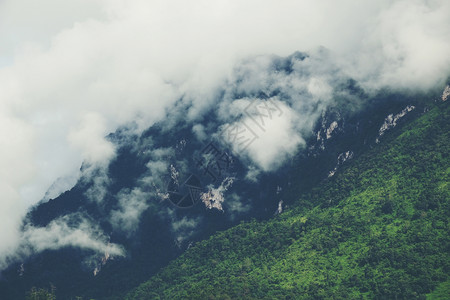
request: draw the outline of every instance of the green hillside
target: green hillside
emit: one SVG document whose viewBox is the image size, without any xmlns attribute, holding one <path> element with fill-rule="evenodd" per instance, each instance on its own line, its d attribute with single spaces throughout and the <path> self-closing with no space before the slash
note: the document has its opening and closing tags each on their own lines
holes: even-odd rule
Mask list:
<svg viewBox="0 0 450 300">
<path fill-rule="evenodd" d="M 351 161 L 334 176 L 312 192 L 299 198 L 295 207 L 266 222 L 248 222 L 219 233 L 192 247 L 158 274 L 129 294 L 126 299 L 427 299 L 443 299 L 450 294 L 449 286 L 450 256 L 449 232 L 450 166 L 449 160 L 450 140 L 450 111 L 448 103 L 441 103 L 418 119 L 386 135 L 383 142 L 355 160 Z"/>
</svg>

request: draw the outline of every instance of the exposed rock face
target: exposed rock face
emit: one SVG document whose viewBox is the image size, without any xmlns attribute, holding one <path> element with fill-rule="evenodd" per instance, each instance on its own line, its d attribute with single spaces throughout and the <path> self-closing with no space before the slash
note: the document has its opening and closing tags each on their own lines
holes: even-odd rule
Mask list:
<svg viewBox="0 0 450 300">
<path fill-rule="evenodd" d="M 222 181 L 221 185 L 217 188 L 211 188 L 205 193 L 200 194 L 200 198 L 207 208 L 210 209 L 214 208 L 223 211 L 222 203 L 225 201 L 224 194 L 232 184 L 234 180 L 234 178 L 227 177 Z"/>
<path fill-rule="evenodd" d="M 344 152 L 339 154 L 337 160 L 338 161 L 336 166 L 333 170 L 329 172 L 328 177 L 332 177 L 337 171 L 340 165 L 341 165 L 347 161 L 348 160 L 352 159 L 354 155 L 353 151 L 349 151 L 351 150 Z"/>
<path fill-rule="evenodd" d="M 334 121 L 329 125 L 331 126 L 327 129 L 326 136 L 327 139 L 330 139 L 334 130 L 338 127 L 338 123 L 335 121 Z"/>
<path fill-rule="evenodd" d="M 415 109 L 415 106 L 411 105 L 409 105 L 399 113 L 395 115 L 391 114 L 386 117 L 384 122 L 382 126 L 380 127 L 379 132 L 379 136 L 376 140 L 377 143 L 379 143 L 379 137 L 380 137 L 385 134 L 385 132 L 392 128 L 396 126 L 398 121 L 403 117 L 409 112 Z"/>
<path fill-rule="evenodd" d="M 448 85 L 447 85 L 444 90 L 441 98 L 443 100 L 441 101 L 445 101 L 449 98 L 450 94 L 450 86 Z"/>
</svg>

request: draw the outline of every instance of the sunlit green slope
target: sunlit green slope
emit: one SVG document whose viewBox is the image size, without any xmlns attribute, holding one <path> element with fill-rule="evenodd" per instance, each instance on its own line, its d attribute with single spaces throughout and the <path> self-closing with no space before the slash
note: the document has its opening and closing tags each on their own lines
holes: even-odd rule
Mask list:
<svg viewBox="0 0 450 300">
<path fill-rule="evenodd" d="M 450 111 L 448 103 L 439 103 L 436 107 L 415 121 L 391 133 L 378 145 L 360 157 L 350 162 L 333 177 L 307 195 L 301 195 L 295 208 L 287 211 L 267 222 L 249 222 L 219 233 L 192 247 L 158 274 L 129 294 L 126 299 L 423 299 L 437 295 L 445 294 L 450 267 L 449 227 L 450 171 L 449 151 L 450 147 Z"/>
</svg>

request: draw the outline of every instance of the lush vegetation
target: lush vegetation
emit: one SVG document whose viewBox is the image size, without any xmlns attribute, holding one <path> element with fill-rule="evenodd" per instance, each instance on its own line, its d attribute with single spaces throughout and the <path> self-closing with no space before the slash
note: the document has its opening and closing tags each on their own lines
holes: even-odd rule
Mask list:
<svg viewBox="0 0 450 300">
<path fill-rule="evenodd" d="M 379 299 L 445 299 L 449 294 L 450 247 L 449 236 L 450 165 L 449 161 L 450 139 L 450 110 L 447 103 L 442 103 L 417 120 L 386 136 L 383 142 L 353 161 L 332 178 L 299 199 L 295 207 L 266 222 L 247 222 L 215 235 L 195 245 L 159 273 L 130 293 L 126 299 Z"/>
<path fill-rule="evenodd" d="M 442 282 L 432 293 L 428 294 L 426 299 L 429 300 L 440 300 L 449 299 L 450 295 L 450 280 L 445 281 L 447 282 Z"/>
<path fill-rule="evenodd" d="M 27 300 L 54 300 L 56 299 L 55 292 L 55 288 L 52 286 L 51 290 L 49 291 L 45 289 L 41 288 L 38 289 L 34 287 L 29 291 L 26 297 Z"/>
</svg>

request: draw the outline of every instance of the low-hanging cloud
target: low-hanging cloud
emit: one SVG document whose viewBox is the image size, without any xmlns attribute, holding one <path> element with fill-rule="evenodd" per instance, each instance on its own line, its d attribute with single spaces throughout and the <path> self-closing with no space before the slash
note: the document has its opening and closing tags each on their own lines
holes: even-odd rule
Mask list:
<svg viewBox="0 0 450 300">
<path fill-rule="evenodd" d="M 194 120 L 213 107 L 226 83 L 237 83 L 236 78 L 240 76 L 244 79 L 232 89 L 250 94 L 252 90 L 263 91 L 271 87 L 281 89 L 286 95 L 285 120 L 273 127 L 274 134 L 280 130 L 287 136 L 294 136 L 289 145 L 281 141 L 276 145 L 285 145 L 286 155 L 302 141 L 302 131 L 307 132 L 321 109 L 311 110 L 315 103 L 326 106 L 332 99 L 333 86 L 341 78 L 354 78 L 368 91 L 382 87 L 427 89 L 444 82 L 450 71 L 450 2 L 444 0 L 320 1 L 205 1 L 103 1 L 65 1 L 62 9 L 54 10 L 61 3 L 50 0 L 40 2 L 38 19 L 30 7 L 32 0 L 5 0 L 0 3 L 0 123 L 0 189 L 2 196 L 0 203 L 0 257 L 12 253 L 20 243 L 21 221 L 29 207 L 38 202 L 57 179 L 66 184 L 53 185 L 52 196 L 65 190 L 81 176 L 79 169 L 83 161 L 101 169 L 115 154 L 115 148 L 104 136 L 121 126 L 131 124 L 137 134 L 156 122 L 170 116 L 170 109 L 181 99 L 190 107 L 184 117 Z M 279 74 L 267 71 L 273 60 L 272 55 L 286 56 L 297 51 L 312 53 L 307 59 L 294 62 L 292 74 Z M 249 148 L 249 154 L 260 167 L 267 170 L 274 166 L 273 158 L 278 148 L 262 157 L 256 149 Z M 234 100 L 224 98 L 231 108 Z"/>
<path fill-rule="evenodd" d="M 108 242 L 108 237 L 105 236 L 100 229 L 90 222 L 85 219 L 75 227 L 69 227 L 67 224 L 71 216 L 66 216 L 55 220 L 45 227 L 35 227 L 31 226 L 24 229 L 24 236 L 25 246 L 29 246 L 33 248 L 33 250 L 39 252 L 47 249 L 52 250 L 58 249 L 63 247 L 74 246 L 92 250 L 102 253 L 108 253 L 115 256 L 124 256 L 124 251 L 120 246 Z"/>
<path fill-rule="evenodd" d="M 85 250 L 89 250 L 96 253 L 105 254 L 116 257 L 125 256 L 125 250 L 119 245 L 109 242 L 109 237 L 106 236 L 99 227 L 84 217 L 78 214 L 64 216 L 54 220 L 44 227 L 39 227 L 28 225 L 24 228 L 21 234 L 21 239 L 15 254 L 4 257 L 0 260 L 0 270 L 7 266 L 8 261 L 13 261 L 16 259 L 22 259 L 29 255 L 37 252 L 41 252 L 45 250 L 55 250 L 66 247 L 77 247 Z M 67 225 L 72 222 L 72 225 Z"/>
</svg>

